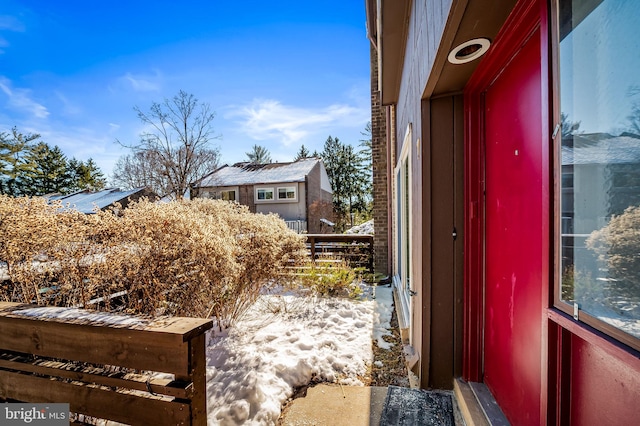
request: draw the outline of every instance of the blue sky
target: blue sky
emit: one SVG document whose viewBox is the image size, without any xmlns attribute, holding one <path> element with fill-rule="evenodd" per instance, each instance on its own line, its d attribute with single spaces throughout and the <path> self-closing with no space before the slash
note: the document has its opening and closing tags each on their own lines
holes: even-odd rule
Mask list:
<svg viewBox="0 0 640 426">
<path fill-rule="evenodd" d="M 30 1 L 3 0 L 0 6 L 0 131 L 8 131 L 15 125 L 23 133 L 39 133 L 50 146 L 58 145 L 67 156 L 83 160 L 92 157 L 108 177 L 117 158 L 129 152 L 116 143 L 116 138 L 126 143 L 136 142 L 143 127 L 132 107 L 137 106 L 146 111 L 153 101 L 160 102 L 183 90 L 210 104 L 216 115 L 213 126 L 222 138 L 214 142 L 220 149 L 223 163 L 241 162 L 254 143 L 267 147 L 275 161 L 290 161 L 301 145 L 320 151 L 329 134 L 357 146 L 370 115 L 369 74 L 369 43 L 366 37 L 364 1 L 352 0 L 196 1 Z"/>
</svg>

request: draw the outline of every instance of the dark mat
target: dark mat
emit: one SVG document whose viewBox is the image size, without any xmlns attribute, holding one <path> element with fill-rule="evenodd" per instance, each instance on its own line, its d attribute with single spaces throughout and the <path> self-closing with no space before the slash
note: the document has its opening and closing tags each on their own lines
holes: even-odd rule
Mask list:
<svg viewBox="0 0 640 426">
<path fill-rule="evenodd" d="M 380 426 L 414 426 L 418 425 L 437 426 L 453 426 L 454 422 L 452 400 L 451 394 L 444 392 L 423 390 L 389 386 L 381 418 Z"/>
</svg>

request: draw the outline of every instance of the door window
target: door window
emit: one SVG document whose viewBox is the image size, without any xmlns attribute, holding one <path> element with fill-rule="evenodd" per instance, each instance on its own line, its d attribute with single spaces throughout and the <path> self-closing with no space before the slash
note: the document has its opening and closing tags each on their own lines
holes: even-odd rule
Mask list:
<svg viewBox="0 0 640 426">
<path fill-rule="evenodd" d="M 556 139 L 561 173 L 559 198 L 562 218 L 559 224 L 559 277 L 555 292 L 556 305 L 579 320 L 583 320 L 637 348 L 640 336 L 640 71 L 640 39 L 637 34 L 640 23 L 640 3 L 636 0 L 558 0 L 558 21 L 560 95 L 559 99 L 561 130 Z"/>
</svg>

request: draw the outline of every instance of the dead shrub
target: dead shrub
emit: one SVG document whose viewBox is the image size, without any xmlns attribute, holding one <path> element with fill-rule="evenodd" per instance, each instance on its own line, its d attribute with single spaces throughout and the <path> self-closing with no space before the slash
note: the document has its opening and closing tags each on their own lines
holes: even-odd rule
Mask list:
<svg viewBox="0 0 640 426">
<path fill-rule="evenodd" d="M 286 224 L 276 216 L 250 213 L 246 207 L 223 201 L 210 200 L 178 201 L 167 203 L 153 203 L 143 200 L 131 203 L 117 214 L 108 211 L 86 216 L 57 204 L 49 205 L 41 199 L 3 197 L 0 201 L 0 261 L 5 262 L 8 281 L 3 285 L 1 297 L 5 300 L 64 306 L 80 306 L 148 315 L 215 316 L 221 326 L 231 323 L 254 301 L 263 287 L 273 282 L 289 279 L 287 265 L 300 263 L 305 255 L 304 239 L 286 228 Z"/>
</svg>

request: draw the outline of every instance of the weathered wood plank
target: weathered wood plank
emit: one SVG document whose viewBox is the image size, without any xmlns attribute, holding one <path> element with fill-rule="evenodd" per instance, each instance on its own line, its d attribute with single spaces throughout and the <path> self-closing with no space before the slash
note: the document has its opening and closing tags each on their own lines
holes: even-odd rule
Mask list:
<svg viewBox="0 0 640 426">
<path fill-rule="evenodd" d="M 192 425 L 207 426 L 206 393 L 206 361 L 205 348 L 206 340 L 204 335 L 200 335 L 190 341 L 191 366 L 190 377 L 192 378 L 194 391 L 191 406 L 191 419 Z"/>
<path fill-rule="evenodd" d="M 373 267 L 373 236 L 366 234 L 306 234 L 307 248 L 309 250 L 311 258 L 315 261 L 325 256 L 329 256 L 347 261 L 353 267 L 365 267 L 371 271 Z"/>
<path fill-rule="evenodd" d="M 65 323 L 133 330 L 150 331 L 158 333 L 168 340 L 178 340 L 187 341 L 192 337 L 205 332 L 213 327 L 212 321 L 208 319 L 184 317 L 176 317 L 152 319 L 130 316 L 125 317 L 136 319 L 136 324 L 128 325 L 114 324 L 97 320 L 89 320 L 81 316 L 75 319 L 67 317 L 62 318 L 47 314 L 48 311 L 59 311 L 64 308 L 16 303 L 12 302 L 0 302 L 0 317 L 38 318 L 38 320 Z M 92 315 L 98 315 L 107 319 L 114 317 L 124 317 L 123 315 L 88 310 L 74 309 L 68 309 Z M 20 315 L 21 310 L 37 309 L 42 312 L 41 316 L 36 317 L 32 315 Z"/>
<path fill-rule="evenodd" d="M 146 398 L 136 394 L 123 393 L 99 387 L 94 387 L 72 382 L 66 382 L 32 375 L 0 370 L 0 392 L 5 398 L 20 401 L 51 403 L 57 402 L 70 404 L 70 411 L 129 424 L 160 425 L 185 425 L 190 423 L 190 408 L 188 404 L 180 401 L 155 398 Z"/>
<path fill-rule="evenodd" d="M 188 344 L 179 339 L 167 339 L 160 335 L 146 331 L 55 322 L 30 318 L 0 317 L 0 349 L 31 354 L 53 358 L 59 358 L 96 364 L 116 365 L 134 369 L 183 374 L 188 373 Z"/>
<path fill-rule="evenodd" d="M 70 363 L 50 360 L 30 360 L 15 354 L 0 354 L 0 368 L 27 372 L 68 379 L 112 387 L 124 388 L 141 391 L 150 391 L 154 393 L 184 399 L 190 399 L 193 393 L 193 385 L 189 383 L 181 383 L 168 379 L 149 378 L 140 374 L 126 373 L 110 373 L 100 368 L 75 366 Z"/>
<path fill-rule="evenodd" d="M 37 317 L 20 315 L 20 309 L 34 306 L 0 302 L 0 333 L 3 337 L 0 341 L 0 349 L 33 354 L 46 357 L 53 357 L 99 364 L 117 365 L 129 368 L 165 372 L 183 375 L 188 372 L 188 340 L 205 332 L 212 327 L 212 321 L 198 318 L 172 318 L 149 321 L 144 325 L 122 326 L 62 318 Z M 39 308 L 46 312 L 47 308 Z"/>
<path fill-rule="evenodd" d="M 369 241 L 373 242 L 373 235 L 365 234 L 305 234 L 308 240 L 312 239 L 316 241 L 331 242 L 340 242 L 359 241 L 363 241 L 367 242 Z"/>
<path fill-rule="evenodd" d="M 158 319 L 151 322 L 148 326 L 143 329 L 146 331 L 150 331 L 161 334 L 174 334 L 181 337 L 183 342 L 187 342 L 194 337 L 204 333 L 213 327 L 213 323 L 210 319 L 179 317 L 173 317 L 175 318 Z"/>
</svg>

